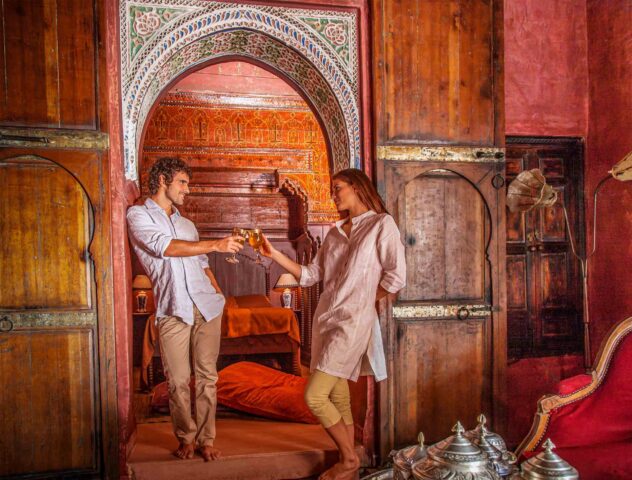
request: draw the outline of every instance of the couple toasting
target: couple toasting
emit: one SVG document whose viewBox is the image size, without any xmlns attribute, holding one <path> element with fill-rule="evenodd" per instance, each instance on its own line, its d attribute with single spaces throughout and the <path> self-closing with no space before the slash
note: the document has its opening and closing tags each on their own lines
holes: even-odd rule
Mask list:
<svg viewBox="0 0 632 480">
<path fill-rule="evenodd" d="M 361 170 L 347 169 L 334 174 L 331 185 L 332 197 L 341 218 L 329 232 L 311 263 L 306 266 L 297 263 L 276 249 L 264 235 L 259 250 L 297 278 L 303 287 L 323 281 L 323 290 L 313 318 L 312 336 L 311 374 L 305 390 L 305 401 L 337 446 L 340 454 L 339 462 L 320 476 L 326 480 L 355 478 L 360 462 L 354 450 L 354 430 L 349 391 L 348 380 L 357 381 L 359 375 L 375 375 L 377 382 L 386 378 L 386 365 L 375 302 L 403 288 L 406 279 L 404 250 L 398 229 L 368 177 Z M 221 453 L 214 447 L 217 367 L 224 299 L 208 263 L 207 254 L 211 252 L 235 253 L 242 249 L 243 237 L 233 235 L 219 240 L 200 240 L 194 224 L 181 216 L 176 207 L 183 204 L 191 175 L 190 168 L 179 158 L 161 158 L 152 166 L 149 176 L 150 196 L 143 205 L 131 207 L 127 215 L 131 243 L 152 282 L 156 301 L 156 315 L 162 358 L 169 385 L 170 407 L 174 431 L 180 445 L 174 454 L 181 458 L 192 458 L 196 449 L 206 461 L 218 458 Z M 195 421 L 191 415 L 189 385 L 190 372 L 189 359 L 192 350 L 195 379 Z"/>
</svg>

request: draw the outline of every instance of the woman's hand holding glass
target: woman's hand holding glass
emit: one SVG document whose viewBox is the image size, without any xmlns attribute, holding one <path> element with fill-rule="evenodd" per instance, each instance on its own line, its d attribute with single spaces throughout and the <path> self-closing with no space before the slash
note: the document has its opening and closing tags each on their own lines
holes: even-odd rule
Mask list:
<svg viewBox="0 0 632 480">
<path fill-rule="evenodd" d="M 261 235 L 262 239 L 262 243 L 259 250 L 262 255 L 268 258 L 272 256 L 274 251 L 276 250 L 274 247 L 264 234 L 262 233 Z"/>
</svg>

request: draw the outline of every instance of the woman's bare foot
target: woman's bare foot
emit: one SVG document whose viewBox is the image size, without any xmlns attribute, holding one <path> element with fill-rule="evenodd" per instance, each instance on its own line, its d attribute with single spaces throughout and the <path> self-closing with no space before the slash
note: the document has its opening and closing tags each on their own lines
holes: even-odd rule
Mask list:
<svg viewBox="0 0 632 480">
<path fill-rule="evenodd" d="M 172 453 L 176 456 L 181 459 L 189 459 L 193 458 L 194 454 L 194 446 L 191 444 L 180 443 L 178 449 Z"/>
<path fill-rule="evenodd" d="M 359 458 L 355 455 L 352 459 L 343 461 L 342 458 L 340 461 L 324 472 L 319 476 L 319 480 L 351 480 L 355 479 L 360 465 Z"/>
<path fill-rule="evenodd" d="M 221 457 L 221 452 L 217 449 L 212 446 L 203 446 L 198 449 L 200 454 L 203 458 L 205 462 L 212 460 L 216 460 Z"/>
</svg>

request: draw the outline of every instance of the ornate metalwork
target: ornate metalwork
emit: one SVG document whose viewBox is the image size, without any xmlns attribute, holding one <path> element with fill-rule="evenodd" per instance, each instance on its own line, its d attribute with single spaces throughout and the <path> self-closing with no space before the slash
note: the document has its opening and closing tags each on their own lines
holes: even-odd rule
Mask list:
<svg viewBox="0 0 632 480">
<path fill-rule="evenodd" d="M 377 147 L 377 157 L 379 160 L 402 161 L 427 162 L 455 162 L 478 163 L 503 163 L 505 160 L 505 149 L 496 147 L 465 147 L 443 146 L 386 146 L 382 145 Z"/>
<path fill-rule="evenodd" d="M 4 127 L 0 129 L 0 146 L 6 146 L 26 148 L 59 148 L 82 149 L 90 149 L 105 150 L 109 148 L 109 138 L 107 134 L 99 132 L 95 132 L 66 130 L 19 128 L 8 128 Z"/>
<path fill-rule="evenodd" d="M 400 305 L 393 306 L 393 317 L 400 319 L 416 319 L 439 318 L 457 318 L 464 320 L 469 317 L 474 318 L 485 317 L 489 317 L 494 309 L 489 305 L 435 305 L 416 305 L 412 306 Z M 459 311 L 467 311 L 469 315 L 463 318 L 459 317 Z"/>
<path fill-rule="evenodd" d="M 429 448 L 427 458 L 415 464 L 412 469 L 414 478 L 418 480 L 434 480 L 438 479 L 453 480 L 500 480 L 501 478 L 490 462 L 487 454 L 464 436 L 465 429 L 458 421 L 452 430 L 455 434 Z"/>
<path fill-rule="evenodd" d="M 26 328 L 52 327 L 95 326 L 97 323 L 97 317 L 96 312 L 91 311 L 61 312 L 38 312 L 34 311 L 28 312 L 6 312 L 2 312 L 3 320 L 11 322 L 15 330 Z"/>
</svg>

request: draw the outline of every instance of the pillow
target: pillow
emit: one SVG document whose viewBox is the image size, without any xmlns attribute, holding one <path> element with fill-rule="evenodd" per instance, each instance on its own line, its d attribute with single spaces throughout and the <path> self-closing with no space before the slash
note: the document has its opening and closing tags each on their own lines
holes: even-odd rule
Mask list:
<svg viewBox="0 0 632 480">
<path fill-rule="evenodd" d="M 265 295 L 244 295 L 242 296 L 228 297 L 226 301 L 226 308 L 243 308 L 266 307 L 273 307 L 269 300 Z"/>
<path fill-rule="evenodd" d="M 313 424 L 320 423 L 309 410 L 304 400 L 304 392 L 307 380 L 303 378 L 289 374 L 253 362 L 238 362 L 220 370 L 217 385 L 217 392 L 218 402 L 231 408 L 253 414 L 274 419 Z"/>
</svg>

